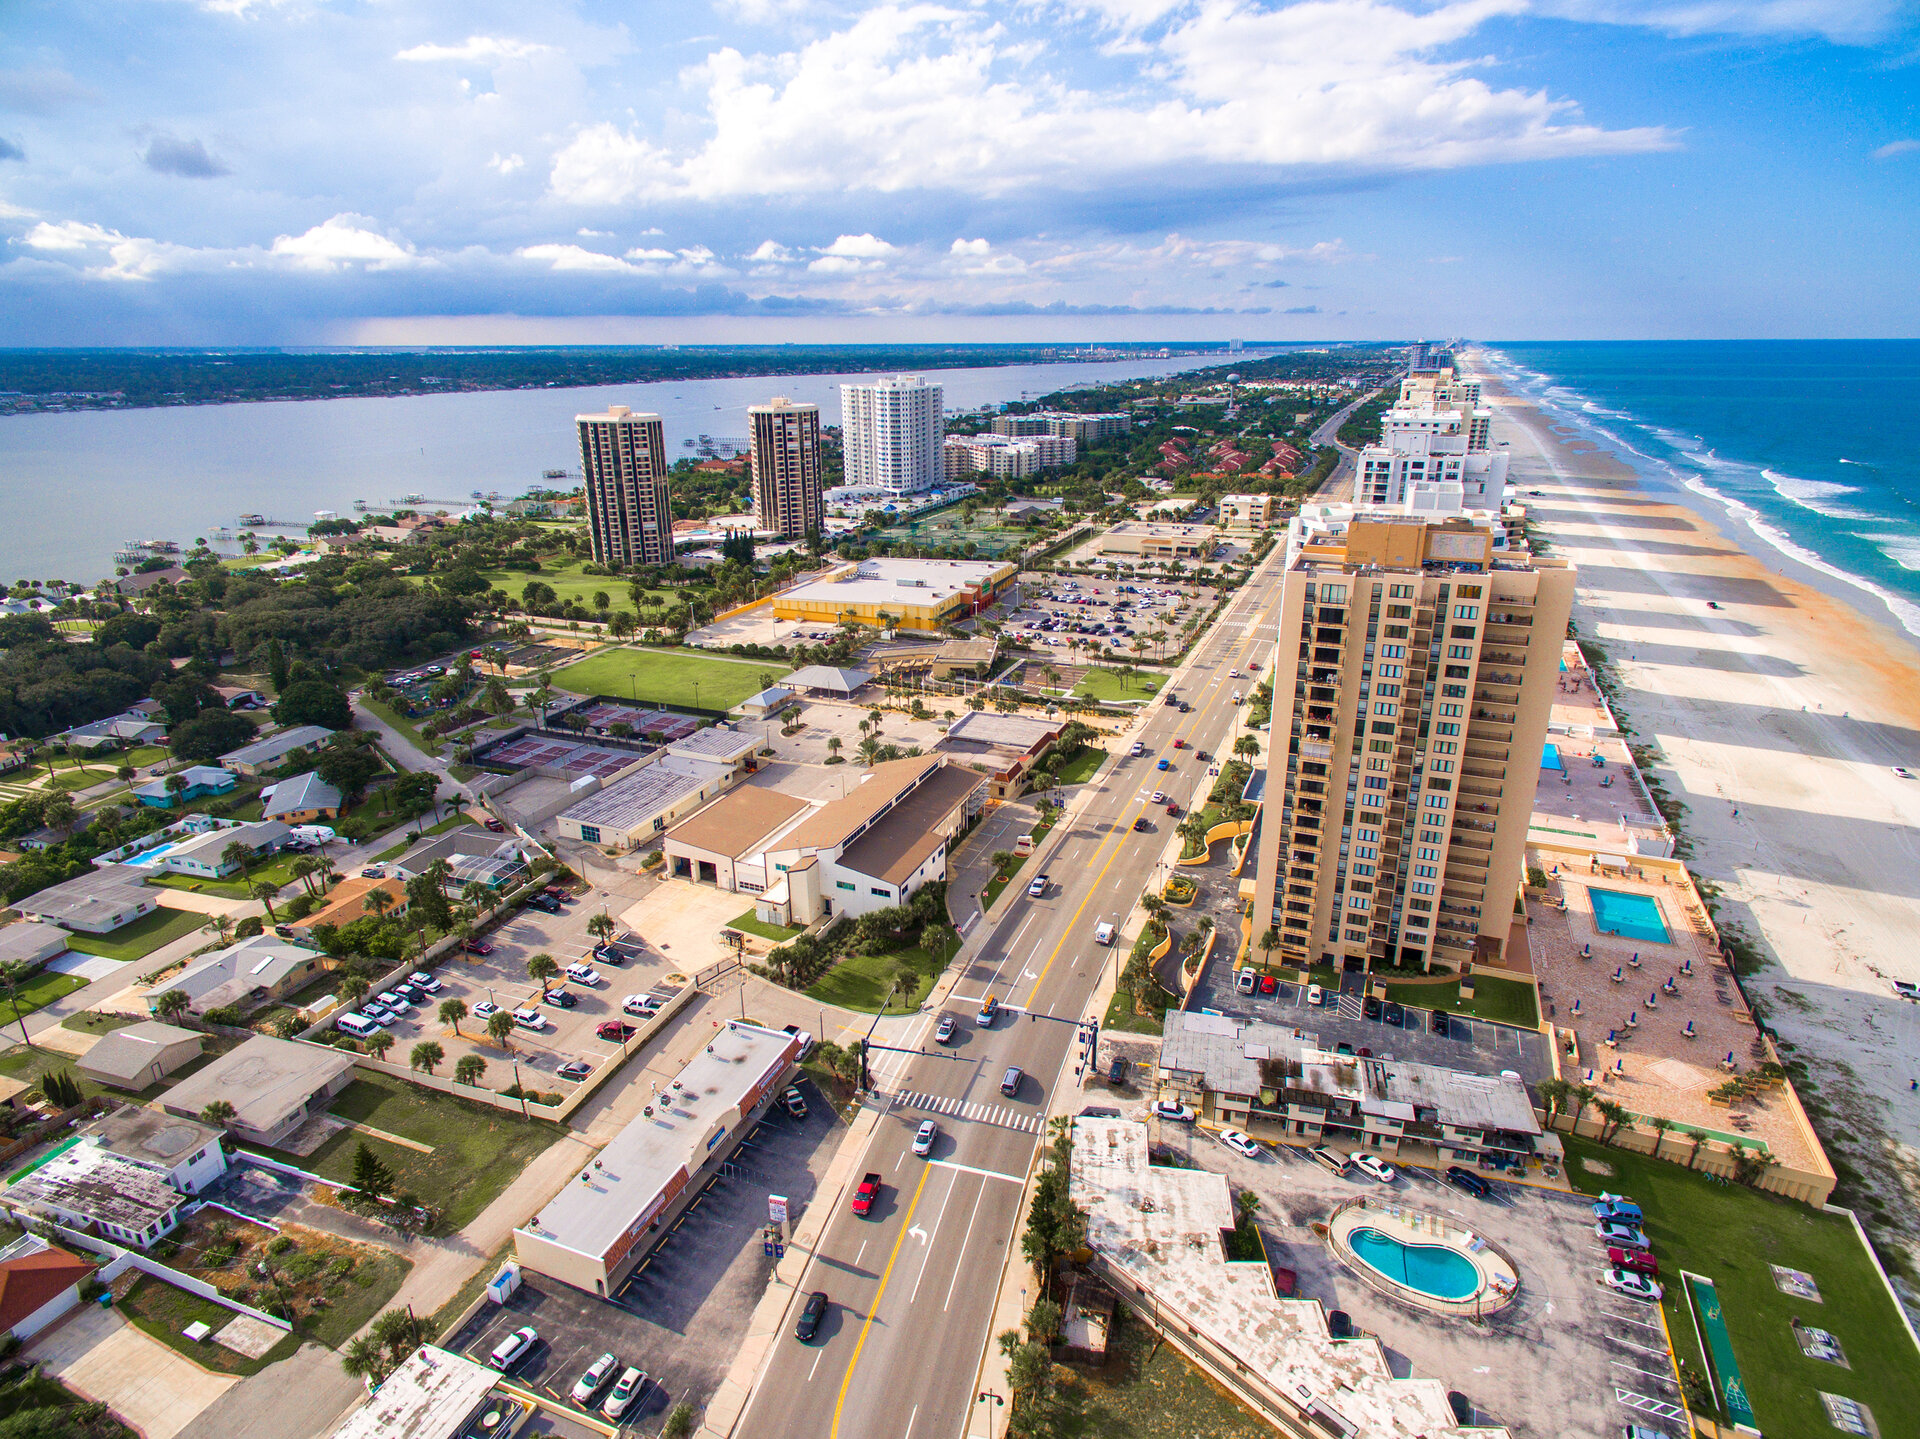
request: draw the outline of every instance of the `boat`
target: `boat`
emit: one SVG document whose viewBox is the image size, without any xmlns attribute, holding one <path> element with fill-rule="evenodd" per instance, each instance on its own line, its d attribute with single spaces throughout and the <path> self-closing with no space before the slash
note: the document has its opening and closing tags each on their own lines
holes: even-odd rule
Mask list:
<svg viewBox="0 0 1920 1439">
<path fill-rule="evenodd" d="M 548 469 L 543 471 L 543 478 L 550 480 L 565 479 L 568 472 L 564 469 Z"/>
<path fill-rule="evenodd" d="M 425 499 L 424 494 L 415 492 L 409 493 L 401 497 L 401 503 L 410 504 L 416 504 L 423 503 Z"/>
<path fill-rule="evenodd" d="M 153 552 L 161 554 L 179 553 L 180 545 L 176 541 L 160 539 L 144 541 L 144 547 Z"/>
<path fill-rule="evenodd" d="M 357 511 L 364 512 L 370 508 L 369 502 L 363 499 L 357 499 L 352 502 L 353 509 Z"/>
<path fill-rule="evenodd" d="M 244 526 L 257 526 L 265 523 L 265 517 L 257 513 L 243 513 L 238 516 L 239 523 Z"/>
<path fill-rule="evenodd" d="M 483 492 L 479 489 L 474 489 L 470 491 L 470 498 L 478 500 L 484 498 Z"/>
</svg>

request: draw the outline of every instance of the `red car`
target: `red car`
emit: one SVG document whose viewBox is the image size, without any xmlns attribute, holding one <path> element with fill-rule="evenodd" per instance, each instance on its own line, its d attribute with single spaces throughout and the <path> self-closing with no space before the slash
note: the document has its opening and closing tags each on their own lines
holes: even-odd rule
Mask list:
<svg viewBox="0 0 1920 1439">
<path fill-rule="evenodd" d="M 857 1216 L 864 1217 L 868 1215 L 881 1189 L 882 1177 L 880 1173 L 871 1172 L 865 1174 L 851 1201 L 852 1212 Z"/>
<path fill-rule="evenodd" d="M 462 949 L 469 954 L 485 956 L 493 951 L 492 943 L 482 939 L 470 939 L 463 942 Z"/>
<path fill-rule="evenodd" d="M 489 818 L 483 821 L 484 828 L 490 832 L 499 833 L 504 832 L 506 827 L 503 822 L 495 818 Z"/>
<path fill-rule="evenodd" d="M 1260 993 L 1270 996 L 1277 992 L 1277 977 L 1270 976 L 1262 976 L 1259 982 L 1260 986 Z"/>
<path fill-rule="evenodd" d="M 597 1036 L 604 1040 L 623 1043 L 634 1032 L 634 1028 L 619 1021 L 612 1020 L 601 1023 L 596 1030 Z"/>
<path fill-rule="evenodd" d="M 1183 750 L 1187 748 L 1186 740 L 1177 738 L 1172 741 L 1173 749 L 1179 750 Z"/>
<path fill-rule="evenodd" d="M 1166 806 L 1166 811 L 1170 816 L 1179 817 L 1182 812 L 1180 806 L 1175 802 L 1169 801 Z"/>
<path fill-rule="evenodd" d="M 1657 1277 L 1659 1270 L 1658 1262 L 1652 1254 L 1643 1250 L 1609 1246 L 1607 1250 L 1609 1266 L 1650 1277 Z"/>
</svg>

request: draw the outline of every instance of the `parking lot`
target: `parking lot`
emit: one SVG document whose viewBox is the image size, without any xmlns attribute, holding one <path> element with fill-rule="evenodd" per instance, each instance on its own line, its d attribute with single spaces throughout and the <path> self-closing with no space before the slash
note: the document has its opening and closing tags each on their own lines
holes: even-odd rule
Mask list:
<svg viewBox="0 0 1920 1439">
<path fill-rule="evenodd" d="M 1551 1076 L 1551 1056 L 1540 1032 L 1456 1015 L 1448 1019 L 1445 1035 L 1431 1029 L 1431 1010 L 1406 1006 L 1400 1026 L 1366 1018 L 1359 994 L 1326 992 L 1327 1005 L 1308 1006 L 1305 987 L 1280 979 L 1273 995 L 1240 993 L 1229 966 L 1209 964 L 1199 979 L 1192 1007 L 1233 1017 L 1289 1026 L 1317 1037 L 1321 1046 L 1331 1050 L 1343 1043 L 1379 1058 L 1434 1064 L 1476 1073 L 1495 1074 L 1510 1069 L 1532 1085 Z"/>
<path fill-rule="evenodd" d="M 812 1201 L 844 1126 L 809 1080 L 800 1080 L 809 1116 L 795 1120 L 775 1103 L 722 1168 L 721 1173 L 610 1301 L 532 1273 L 504 1307 L 486 1306 L 447 1343 L 481 1362 L 509 1331 L 531 1323 L 541 1340 L 512 1371 L 515 1379 L 565 1402 L 577 1376 L 603 1352 L 648 1373 L 650 1384 L 623 1424 L 642 1433 L 655 1433 L 673 1404 L 684 1399 L 703 1406 L 726 1373 L 774 1269 L 761 1241 L 769 1194 L 786 1195 L 792 1224 Z"/>
<path fill-rule="evenodd" d="M 1062 577 L 1050 585 L 1029 587 L 1017 602 L 1003 604 L 997 617 L 1004 621 L 1010 638 L 1066 655 L 1077 646 L 1094 645 L 1130 649 L 1135 637 L 1163 633 L 1172 646 L 1182 624 L 1213 601 L 1211 589 L 1170 581 L 1113 581 L 1075 580 Z"/>
<path fill-rule="evenodd" d="M 1515 1434 L 1555 1439 L 1616 1439 L 1625 1424 L 1636 1423 L 1676 1439 L 1687 1432 L 1657 1307 L 1614 1294 L 1600 1283 L 1605 1257 L 1588 1199 L 1495 1180 L 1488 1200 L 1455 1192 L 1430 1171 L 1402 1168 L 1390 1187 L 1356 1174 L 1330 1175 L 1298 1150 L 1284 1149 L 1253 1161 L 1234 1154 L 1204 1129 L 1159 1123 L 1158 1141 L 1180 1158 L 1228 1177 L 1233 1186 L 1259 1196 L 1257 1216 L 1271 1264 L 1294 1273 L 1299 1296 L 1345 1312 L 1357 1328 L 1379 1337 L 1396 1372 L 1435 1378 L 1473 1402 L 1476 1422 L 1505 1425 Z M 1415 1209 L 1445 1214 L 1500 1244 L 1516 1262 L 1522 1284 L 1515 1302 L 1482 1320 L 1443 1318 L 1400 1302 L 1361 1283 L 1334 1259 L 1311 1227 L 1340 1203 L 1362 1194 L 1393 1199 Z"/>
</svg>

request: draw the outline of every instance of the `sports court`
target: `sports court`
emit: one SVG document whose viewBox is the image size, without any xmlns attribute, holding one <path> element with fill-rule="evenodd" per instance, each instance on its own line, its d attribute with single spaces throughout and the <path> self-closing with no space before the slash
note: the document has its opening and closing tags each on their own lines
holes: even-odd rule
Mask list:
<svg viewBox="0 0 1920 1439">
<path fill-rule="evenodd" d="M 536 767 L 558 770 L 576 776 L 593 776 L 605 780 L 637 762 L 642 756 L 633 752 L 527 734 L 477 752 L 474 758 L 481 763 L 517 769 Z"/>
<path fill-rule="evenodd" d="M 693 733 L 700 727 L 701 721 L 693 717 L 606 700 L 597 700 L 569 712 L 582 718 L 588 729 L 602 733 L 610 732 L 615 723 L 626 723 L 635 738 L 658 733 L 670 742 L 682 739 Z"/>
</svg>

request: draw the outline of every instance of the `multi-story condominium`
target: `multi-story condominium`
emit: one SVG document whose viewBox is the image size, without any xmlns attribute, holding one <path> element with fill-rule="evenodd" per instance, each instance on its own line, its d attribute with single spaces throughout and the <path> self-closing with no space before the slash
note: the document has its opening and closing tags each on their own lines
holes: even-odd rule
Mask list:
<svg viewBox="0 0 1920 1439">
<path fill-rule="evenodd" d="M 1042 434 L 1017 439 L 998 434 L 947 437 L 944 446 L 946 479 L 959 479 L 976 472 L 1005 477 L 1025 477 L 1046 469 L 1061 468 L 1073 463 L 1077 454 L 1077 442 L 1071 438 Z"/>
<path fill-rule="evenodd" d="M 1274 692 L 1253 918 L 1255 956 L 1293 967 L 1328 962 L 1353 970 L 1386 964 L 1464 967 L 1504 953 L 1576 575 L 1564 563 L 1509 550 L 1497 517 L 1481 513 L 1441 516 L 1322 505 L 1289 524 L 1272 677 Z"/>
<path fill-rule="evenodd" d="M 592 556 L 596 563 L 614 569 L 671 562 L 674 554 L 668 484 L 669 461 L 659 414 L 636 414 L 626 406 L 614 405 L 603 413 L 577 415 Z"/>
<path fill-rule="evenodd" d="M 1284 502 L 1282 497 L 1265 494 L 1234 494 L 1221 497 L 1219 504 L 1221 527 L 1227 529 L 1268 529 L 1284 517 Z"/>
<path fill-rule="evenodd" d="M 1459 410 L 1463 415 L 1463 428 L 1467 436 L 1469 453 L 1491 449 L 1491 411 L 1482 407 L 1482 387 L 1480 381 L 1459 379 L 1451 368 L 1442 368 L 1436 371 L 1411 375 L 1403 379 L 1398 407 Z"/>
<path fill-rule="evenodd" d="M 767 404 L 750 407 L 752 500 L 760 529 L 787 538 L 803 538 L 824 528 L 824 514 L 818 406 L 777 397 Z"/>
<path fill-rule="evenodd" d="M 846 486 L 875 488 L 897 496 L 937 488 L 945 480 L 943 388 L 912 376 L 892 376 L 867 384 L 849 384 L 841 386 Z"/>
<path fill-rule="evenodd" d="M 1036 412 L 1032 413 L 997 416 L 992 423 L 992 433 L 1012 437 L 1055 436 L 1073 439 L 1083 446 L 1131 432 L 1132 416 L 1123 412 L 1084 414 L 1069 412 Z"/>
<path fill-rule="evenodd" d="M 1412 501 L 1420 508 L 1499 510 L 1503 502 L 1508 470 L 1508 453 L 1473 447 L 1472 434 L 1477 412 L 1460 408 L 1437 408 L 1400 402 L 1382 416 L 1382 440 L 1363 449 L 1358 461 L 1356 500 L 1362 503 L 1397 506 Z M 1487 411 L 1477 414 L 1491 423 Z"/>
</svg>

